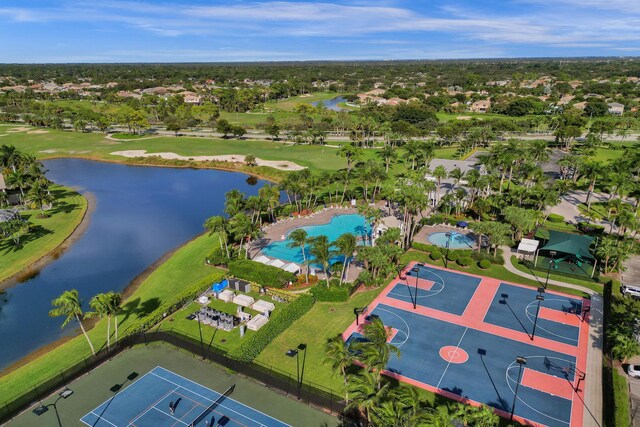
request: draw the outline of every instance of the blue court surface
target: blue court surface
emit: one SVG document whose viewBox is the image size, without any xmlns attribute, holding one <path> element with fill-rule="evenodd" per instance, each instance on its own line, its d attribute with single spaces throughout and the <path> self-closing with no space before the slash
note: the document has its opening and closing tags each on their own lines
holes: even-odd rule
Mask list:
<svg viewBox="0 0 640 427">
<path fill-rule="evenodd" d="M 442 390 L 475 401 L 488 404 L 507 413 L 511 411 L 519 367 L 515 362 L 516 356 L 527 357 L 526 371 L 518 391 L 518 400 L 515 407 L 515 415 L 549 426 L 570 426 L 572 402 L 572 389 L 569 382 L 574 380 L 574 373 L 562 370 L 571 368 L 576 362 L 575 357 L 534 346 L 526 342 L 522 342 L 432 318 L 380 303 L 369 316 L 378 316 L 384 324 L 398 330 L 390 342 L 401 349 L 401 357 L 391 356 L 387 370 L 402 377 L 409 382 L 413 380 L 425 385 L 433 391 Z M 363 339 L 358 333 L 352 333 L 350 341 Z M 554 395 L 553 390 L 544 384 L 553 384 L 559 392 Z M 525 383 L 525 377 L 534 379 Z M 539 389 L 547 387 L 546 391 Z"/>
<path fill-rule="evenodd" d="M 144 426 L 162 427 L 167 426 L 225 426 L 229 427 L 252 426 L 270 426 L 279 427 L 288 425 L 272 417 L 201 385 L 161 367 L 156 367 L 110 399 L 80 419 L 86 425 L 99 427 Z M 170 409 L 170 401 L 174 406 L 174 413 Z"/>
<path fill-rule="evenodd" d="M 463 314 L 481 281 L 479 278 L 434 268 L 425 265 L 417 267 L 419 272 L 409 271 L 406 278 L 407 285 L 398 284 L 388 293 L 388 297 L 407 302 L 412 302 L 412 293 L 415 293 L 415 282 L 417 276 L 420 281 L 430 281 L 434 283 L 429 290 L 417 288 L 417 305 L 426 307 L 457 315 Z"/>
<path fill-rule="evenodd" d="M 537 308 L 537 290 L 501 283 L 483 322 L 500 326 L 521 332 L 532 334 Z M 539 317 L 537 322 L 535 335 L 541 337 L 571 345 L 577 346 L 579 335 L 579 322 L 583 303 L 580 299 L 548 293 L 540 304 L 542 309 L 553 310 L 559 315 L 567 314 L 567 321 L 575 321 L 574 325 L 561 323 L 556 321 Z M 507 297 L 503 298 L 504 293 Z"/>
</svg>

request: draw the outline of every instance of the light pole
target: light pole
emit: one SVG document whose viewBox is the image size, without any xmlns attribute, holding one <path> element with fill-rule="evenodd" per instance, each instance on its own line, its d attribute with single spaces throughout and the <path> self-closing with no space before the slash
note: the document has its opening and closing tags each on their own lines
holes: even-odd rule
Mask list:
<svg viewBox="0 0 640 427">
<path fill-rule="evenodd" d="M 540 287 L 542 288 L 538 288 L 539 295 L 536 295 L 537 304 L 536 317 L 535 315 L 534 325 L 531 337 L 532 342 L 533 341 L 535 336 L 536 328 L 539 315 L 540 307 L 542 301 L 544 301 L 544 297 L 543 293 L 545 292 L 544 288 Z"/>
<path fill-rule="evenodd" d="M 548 282 L 550 274 L 551 266 L 554 261 L 555 261 L 553 258 L 556 254 L 556 252 L 554 251 L 550 251 L 550 254 L 552 258 L 548 263 L 548 269 L 546 277 L 546 279 L 544 287 L 546 289 L 548 285 Z"/>
<path fill-rule="evenodd" d="M 516 385 L 512 407 L 510 415 L 510 421 L 513 421 L 513 419 L 518 390 L 521 379 L 522 373 L 523 365 L 526 365 L 527 361 L 526 357 L 518 356 L 517 355 L 516 360 L 516 363 L 520 364 L 519 365 L 519 370 L 518 379 Z"/>
<path fill-rule="evenodd" d="M 199 311 L 197 315 L 197 319 L 199 328 L 200 341 L 202 354 L 202 358 L 204 361 L 205 357 L 205 351 L 203 341 L 202 331 L 201 324 L 201 317 L 203 314 L 203 313 Z"/>
<path fill-rule="evenodd" d="M 59 393 L 58 397 L 53 403 L 45 405 L 41 403 L 41 405 L 33 410 L 32 412 L 39 416 L 40 416 L 48 411 L 49 407 L 53 407 L 55 412 L 58 424 L 59 427 L 63 427 L 61 421 L 57 407 L 57 404 L 60 399 L 65 399 L 72 395 L 73 391 L 66 387 L 63 391 Z"/>
<path fill-rule="evenodd" d="M 298 394 L 298 398 L 300 397 L 299 392 L 300 377 L 299 358 L 299 353 L 297 349 L 289 349 L 285 354 L 289 357 L 296 357 L 296 364 L 297 370 L 296 368 L 297 376 L 296 378 L 297 382 Z"/>
<path fill-rule="evenodd" d="M 412 270 L 416 275 L 414 291 L 414 296 L 412 299 L 414 311 L 417 307 L 417 294 L 419 277 L 419 273 L 421 264 L 416 264 L 412 269 Z"/>
<path fill-rule="evenodd" d="M 446 249 L 445 264 L 445 268 L 448 268 L 448 258 L 450 247 L 450 242 L 452 238 L 454 233 L 452 232 L 448 232 L 444 234 L 447 238 L 446 243 Z"/>
</svg>

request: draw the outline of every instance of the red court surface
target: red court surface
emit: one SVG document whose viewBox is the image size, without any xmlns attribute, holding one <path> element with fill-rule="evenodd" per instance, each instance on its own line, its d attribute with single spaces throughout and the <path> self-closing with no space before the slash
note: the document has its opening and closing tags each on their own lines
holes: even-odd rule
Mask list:
<svg viewBox="0 0 640 427">
<path fill-rule="evenodd" d="M 400 348 L 403 356 L 390 360 L 386 374 L 405 382 L 473 405 L 490 404 L 500 416 L 508 417 L 514 396 L 513 389 L 517 381 L 518 367 L 510 351 L 529 358 L 521 379 L 515 409 L 515 418 L 527 425 L 582 427 L 585 414 L 583 402 L 586 379 L 580 378 L 586 369 L 589 326 L 589 315 L 583 323 L 579 310 L 589 305 L 589 300 L 548 290 L 539 311 L 536 333 L 532 335 L 536 304 L 535 288 L 419 263 L 419 268 L 429 269 L 436 277 L 435 282 L 416 278 L 419 290 L 416 295 L 414 279 L 405 277 L 395 278 L 368 307 L 368 314 L 379 317 L 394 330 L 390 342 Z M 343 334 L 344 340 L 350 340 L 362 333 L 362 323 L 366 321 L 366 315 L 360 315 L 360 327 L 354 321 Z M 495 390 L 500 399 L 487 398 L 487 389 Z M 417 263 L 410 263 L 403 272 L 409 272 Z M 470 283 L 476 288 L 471 291 L 462 289 Z M 492 381 L 484 383 L 486 375 Z M 433 287 L 438 292 L 428 293 Z M 448 300 L 438 303 L 437 298 Z"/>
</svg>

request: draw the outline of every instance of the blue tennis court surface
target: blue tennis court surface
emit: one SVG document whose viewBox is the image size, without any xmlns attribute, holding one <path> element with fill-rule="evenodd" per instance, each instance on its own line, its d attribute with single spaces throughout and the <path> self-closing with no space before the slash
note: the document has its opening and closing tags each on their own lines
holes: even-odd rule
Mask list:
<svg viewBox="0 0 640 427">
<path fill-rule="evenodd" d="M 408 271 L 405 284 L 397 284 L 387 295 L 392 298 L 407 302 L 412 302 L 411 292 L 415 293 L 414 285 L 417 277 L 420 283 L 425 281 L 433 282 L 429 290 L 418 287 L 417 294 L 417 305 L 426 307 L 458 315 L 463 314 L 482 279 L 466 275 L 458 274 L 454 272 L 438 269 L 424 265 L 416 267 L 417 271 Z"/>
<path fill-rule="evenodd" d="M 484 322 L 531 334 L 532 333 L 537 307 L 536 297 L 537 293 L 536 289 L 525 288 L 501 283 L 488 311 L 485 317 Z M 538 318 L 536 329 L 536 336 L 576 346 L 579 338 L 579 321 L 582 308 L 582 301 L 578 299 L 547 293 L 541 304 L 542 310 L 552 310 L 557 313 L 559 318 L 565 315 L 567 323 L 574 320 L 573 324 L 565 324 L 542 317 Z"/>
<path fill-rule="evenodd" d="M 528 360 L 524 378 L 546 379 L 562 388 L 563 397 L 525 385 L 524 379 L 519 388 L 516 415 L 541 424 L 556 427 L 569 427 L 572 407 L 570 383 L 575 380 L 572 372 L 566 378 L 561 369 L 552 369 L 544 365 L 544 360 L 551 360 L 556 367 L 573 366 L 576 362 L 575 357 L 466 327 L 450 323 L 386 305 L 380 303 L 370 315 L 380 317 L 384 324 L 398 330 L 391 342 L 402 351 L 401 357 L 392 356 L 387 367 L 388 371 L 410 380 L 414 380 L 462 397 L 486 404 L 508 413 L 511 409 L 519 367 L 513 362 L 518 355 L 526 356 Z M 461 356 L 457 359 L 451 358 L 446 349 L 453 349 Z M 356 340 L 362 336 L 354 332 L 349 339 Z M 532 379 L 529 384 L 534 385 L 536 381 Z"/>
<path fill-rule="evenodd" d="M 150 426 L 156 427 L 173 426 L 225 426 L 229 427 L 252 426 L 284 427 L 289 425 L 272 417 L 201 385 L 161 367 L 156 367 L 110 399 L 80 419 L 86 425 L 98 427 L 131 426 L 135 427 Z M 173 412 L 169 407 L 173 403 Z"/>
</svg>

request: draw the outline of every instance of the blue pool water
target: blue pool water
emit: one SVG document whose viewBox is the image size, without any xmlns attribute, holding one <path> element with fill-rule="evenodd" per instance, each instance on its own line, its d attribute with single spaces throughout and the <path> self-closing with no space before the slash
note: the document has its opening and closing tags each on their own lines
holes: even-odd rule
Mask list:
<svg viewBox="0 0 640 427">
<path fill-rule="evenodd" d="M 474 239 L 460 233 L 452 232 L 452 234 L 449 246 L 450 249 L 469 249 L 474 247 L 475 243 Z M 429 243 L 443 248 L 447 247 L 447 242 L 448 238 L 445 232 L 437 232 L 429 235 L 428 238 Z"/>
<path fill-rule="evenodd" d="M 355 234 L 359 241 L 363 241 L 371 232 L 371 228 L 366 222 L 363 216 L 355 214 L 342 215 L 334 216 L 328 224 L 300 227 L 307 231 L 308 237 L 315 237 L 323 235 L 327 236 L 329 242 L 333 242 L 341 235 L 345 233 L 351 233 Z M 288 248 L 289 239 L 277 241 L 266 246 L 262 249 L 262 253 L 266 256 L 296 263 L 303 264 L 303 259 L 302 250 L 299 248 Z M 332 263 L 341 262 L 342 257 L 334 257 L 331 261 Z M 305 253 L 308 260 L 310 258 L 309 251 L 309 247 L 305 247 Z"/>
</svg>

